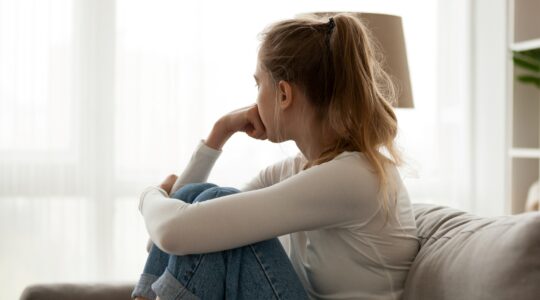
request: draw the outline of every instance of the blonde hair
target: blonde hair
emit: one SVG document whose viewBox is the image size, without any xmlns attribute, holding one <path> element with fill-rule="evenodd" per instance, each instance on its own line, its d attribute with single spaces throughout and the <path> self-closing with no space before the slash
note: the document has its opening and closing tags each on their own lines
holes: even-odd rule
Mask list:
<svg viewBox="0 0 540 300">
<path fill-rule="evenodd" d="M 259 53 L 259 59 L 262 67 L 269 75 L 275 87 L 280 80 L 284 80 L 298 87 L 314 109 L 317 121 L 322 123 L 324 128 L 329 128 L 337 134 L 337 142 L 312 162 L 304 165 L 303 170 L 315 165 L 329 161 L 344 151 L 358 151 L 363 153 L 376 173 L 379 183 L 379 192 L 383 193 L 381 206 L 388 217 L 389 207 L 389 193 L 393 190 L 391 177 L 385 167 L 387 164 L 400 165 L 402 161 L 401 156 L 393 143 L 398 131 L 396 116 L 391 105 L 396 101 L 395 87 L 390 77 L 383 69 L 383 57 L 366 26 L 356 17 L 346 12 L 332 16 L 336 26 L 329 32 L 328 19 L 322 20 L 314 16 L 279 21 L 270 25 L 261 34 L 262 40 Z"/>
</svg>

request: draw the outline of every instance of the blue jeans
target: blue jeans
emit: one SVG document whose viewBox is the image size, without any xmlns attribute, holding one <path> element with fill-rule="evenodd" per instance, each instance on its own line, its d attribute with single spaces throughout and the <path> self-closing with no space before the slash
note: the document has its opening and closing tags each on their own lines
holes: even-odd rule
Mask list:
<svg viewBox="0 0 540 300">
<path fill-rule="evenodd" d="M 142 274 L 132 294 L 133 298 L 137 296 L 152 299 L 158 296 L 163 300 L 178 299 L 309 299 L 289 259 L 278 238 L 278 237 L 232 249 L 215 252 L 180 256 L 167 254 L 161 250 L 154 244 L 150 251 Z M 190 203 L 208 200 L 222 196 L 240 192 L 239 190 L 229 187 L 220 187 L 211 183 L 191 183 L 185 185 L 174 193 L 171 198 L 180 199 Z"/>
</svg>

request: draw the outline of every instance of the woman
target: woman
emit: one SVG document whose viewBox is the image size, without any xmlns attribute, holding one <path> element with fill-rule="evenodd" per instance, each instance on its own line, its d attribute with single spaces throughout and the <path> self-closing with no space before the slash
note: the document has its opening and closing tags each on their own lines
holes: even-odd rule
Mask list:
<svg viewBox="0 0 540 300">
<path fill-rule="evenodd" d="M 256 104 L 233 111 L 218 120 L 206 140 L 201 140 L 188 165 L 180 177 L 169 176 L 160 187 L 148 187 L 141 195 L 140 209 L 153 244 L 143 274 L 132 296 L 140 298 L 189 299 L 398 299 L 403 291 L 406 276 L 418 250 L 416 227 L 409 199 L 396 167 L 401 161 L 393 143 L 397 133 L 397 123 L 391 104 L 394 100 L 393 86 L 376 57 L 376 50 L 364 25 L 352 15 L 341 13 L 328 20 L 306 19 L 291 19 L 274 23 L 264 31 L 255 73 L 259 92 Z M 219 187 L 211 183 L 204 183 L 224 144 L 233 133 L 243 131 L 251 137 L 276 143 L 293 140 L 300 149 L 299 153 L 265 168 L 241 190 Z M 277 238 L 290 233 L 290 252 L 288 257 Z"/>
</svg>

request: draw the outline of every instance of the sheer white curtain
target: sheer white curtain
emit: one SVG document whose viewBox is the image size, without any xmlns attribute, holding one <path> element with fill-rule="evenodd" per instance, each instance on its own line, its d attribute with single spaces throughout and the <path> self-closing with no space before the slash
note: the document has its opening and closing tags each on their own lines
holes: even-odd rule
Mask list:
<svg viewBox="0 0 540 300">
<path fill-rule="evenodd" d="M 413 201 L 439 203 L 464 208 L 470 207 L 470 150 L 468 96 L 468 23 L 462 23 L 468 8 L 465 0 L 448 3 L 432 1 L 278 1 L 256 2 L 237 1 L 19 0 L 0 0 L 0 220 L 1 224 L 0 275 L 6 298 L 16 298 L 26 285 L 37 282 L 136 280 L 144 265 L 147 234 L 137 208 L 139 192 L 147 185 L 160 183 L 168 174 L 181 172 L 199 139 L 206 138 L 214 122 L 226 112 L 255 102 L 257 91 L 252 77 L 255 67 L 259 33 L 270 23 L 302 12 L 328 10 L 379 12 L 402 15 L 415 102 L 415 109 L 398 111 L 401 130 L 398 141 L 409 163 L 402 171 Z M 208 181 L 221 185 L 240 186 L 264 167 L 297 151 L 294 143 L 273 144 L 248 138 L 246 134 L 236 134 L 229 140 Z"/>
</svg>

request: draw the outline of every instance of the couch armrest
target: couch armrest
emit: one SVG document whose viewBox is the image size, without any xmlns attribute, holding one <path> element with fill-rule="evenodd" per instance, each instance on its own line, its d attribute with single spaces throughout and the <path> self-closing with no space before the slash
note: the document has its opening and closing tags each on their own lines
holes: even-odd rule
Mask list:
<svg viewBox="0 0 540 300">
<path fill-rule="evenodd" d="M 20 300 L 47 300 L 52 299 L 61 300 L 65 300 L 80 299 L 78 300 L 100 299 L 105 300 L 120 299 L 131 300 L 131 293 L 134 289 L 135 283 L 119 283 L 105 284 L 101 283 L 85 284 L 61 283 L 59 284 L 34 284 L 25 288 L 21 295 Z"/>
</svg>

